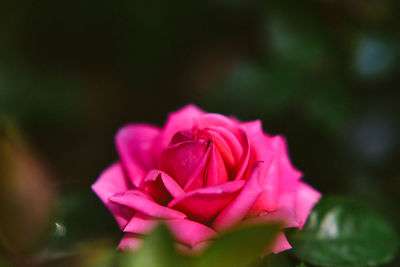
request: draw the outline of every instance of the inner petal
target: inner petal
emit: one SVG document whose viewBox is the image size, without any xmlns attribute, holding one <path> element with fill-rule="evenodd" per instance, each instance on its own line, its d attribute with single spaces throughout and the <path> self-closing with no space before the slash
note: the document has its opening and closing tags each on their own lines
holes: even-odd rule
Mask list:
<svg viewBox="0 0 400 267">
<path fill-rule="evenodd" d="M 208 145 L 208 141 L 204 139 L 199 139 L 195 141 L 187 141 L 171 145 L 166 149 L 162 152 L 160 160 L 160 169 L 168 174 L 182 187 L 184 187 L 185 183 L 193 171 L 200 162 L 203 156 L 206 152 Z"/>
</svg>

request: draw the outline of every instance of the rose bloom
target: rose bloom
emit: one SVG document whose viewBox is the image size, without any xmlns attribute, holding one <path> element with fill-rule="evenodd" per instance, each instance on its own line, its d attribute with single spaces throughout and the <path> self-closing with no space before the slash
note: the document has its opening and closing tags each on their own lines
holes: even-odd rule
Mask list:
<svg viewBox="0 0 400 267">
<path fill-rule="evenodd" d="M 141 243 L 143 234 L 148 234 L 161 219 L 173 233 L 179 247 L 191 251 L 200 250 L 220 232 L 239 225 L 256 222 L 282 222 L 284 227 L 293 227 L 302 228 L 313 206 L 321 196 L 318 192 L 300 180 L 302 174 L 290 164 L 285 139 L 281 136 L 271 136 L 263 132 L 261 121 L 242 122 L 232 117 L 204 112 L 191 104 L 170 114 L 164 128 L 143 124 L 131 124 L 120 129 L 116 135 L 116 145 L 120 160 L 104 171 L 91 187 L 112 213 L 121 229 L 125 234 L 119 245 L 119 249 L 136 249 Z M 275 253 L 291 248 L 282 231 L 278 236 L 271 250 Z"/>
</svg>

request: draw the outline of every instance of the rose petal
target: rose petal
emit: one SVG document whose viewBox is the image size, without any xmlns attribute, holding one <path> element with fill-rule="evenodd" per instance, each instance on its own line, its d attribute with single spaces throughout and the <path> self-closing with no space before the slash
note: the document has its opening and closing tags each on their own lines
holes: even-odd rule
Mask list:
<svg viewBox="0 0 400 267">
<path fill-rule="evenodd" d="M 125 207 L 111 203 L 108 199 L 111 196 L 119 192 L 127 190 L 132 187 L 126 178 L 120 163 L 115 163 L 110 167 L 103 172 L 97 180 L 91 187 L 92 189 L 102 201 L 113 215 L 122 230 L 134 214 L 133 211 Z"/>
<path fill-rule="evenodd" d="M 124 235 L 120 242 L 118 246 L 118 249 L 123 250 L 127 250 L 134 251 L 140 248 L 143 243 L 143 240 L 139 238 L 136 235 L 128 233 Z"/>
<path fill-rule="evenodd" d="M 308 185 L 302 182 L 300 182 L 298 186 L 298 188 L 296 196 L 296 217 L 299 224 L 298 228 L 301 229 L 306 221 L 314 205 L 317 203 L 321 196 L 321 194 Z"/>
<path fill-rule="evenodd" d="M 259 167 L 255 166 L 249 179 L 247 180 L 245 185 L 239 194 L 216 218 L 213 223 L 213 228 L 218 230 L 218 231 L 226 229 L 232 226 L 237 223 L 244 218 L 255 202 L 258 198 L 262 191 L 259 182 Z"/>
<path fill-rule="evenodd" d="M 191 174 L 199 163 L 200 163 L 208 147 L 208 141 L 203 139 L 195 141 L 189 141 L 169 146 L 169 147 L 162 152 L 159 165 L 161 170 L 167 173 L 172 177 L 173 177 L 178 184 L 183 187 Z"/>
<path fill-rule="evenodd" d="M 265 145 L 261 146 L 266 150 L 262 151 L 259 147 L 256 150 L 258 160 L 265 160 L 265 164 L 261 170 L 260 178 L 260 182 L 263 192 L 255 204 L 252 209 L 252 213 L 267 211 L 275 211 L 278 207 L 281 196 L 286 193 L 290 195 L 295 192 L 298 181 L 302 174 L 292 166 L 288 157 L 285 140 L 281 136 L 277 136 L 270 138 L 265 136 L 264 141 L 269 140 L 269 146 Z M 260 135 L 259 139 L 260 143 L 262 139 Z"/>
<path fill-rule="evenodd" d="M 133 184 L 138 187 L 146 172 L 151 169 L 156 167 L 154 141 L 161 131 L 154 126 L 141 124 L 133 124 L 121 128 L 116 135 L 116 146 L 122 162 Z"/>
<path fill-rule="evenodd" d="M 214 130 L 208 129 L 204 129 L 201 134 L 206 136 L 210 136 L 214 142 L 224 161 L 227 165 L 229 168 L 233 168 L 234 165 L 236 160 L 235 157 L 236 155 L 238 159 L 241 157 L 233 153 L 232 149 L 228 143 L 225 139 L 221 134 Z M 235 140 L 237 138 L 232 135 Z"/>
<path fill-rule="evenodd" d="M 199 243 L 208 240 L 212 238 L 216 235 L 216 232 L 210 228 L 200 223 L 193 221 L 185 219 L 181 219 L 177 220 L 169 220 L 165 221 L 165 222 L 178 241 L 190 246 L 194 247 Z"/>
<path fill-rule="evenodd" d="M 185 194 L 185 191 L 178 185 L 174 179 L 173 179 L 167 174 L 159 170 L 151 170 L 146 176 L 143 181 L 141 187 L 147 192 L 155 199 L 162 203 L 169 202 L 173 198 L 179 197 L 181 195 Z"/>
<path fill-rule="evenodd" d="M 225 141 L 227 145 L 228 145 L 233 157 L 236 162 L 239 161 L 242 156 L 243 152 L 243 148 L 239 138 L 227 129 L 223 128 L 224 127 L 212 126 L 208 126 L 205 131 L 206 131 L 207 129 L 211 136 L 213 136 L 217 141 L 221 137 L 223 141 L 221 141 L 221 142 Z"/>
<path fill-rule="evenodd" d="M 293 184 L 291 183 L 295 180 L 299 180 L 303 174 L 293 166 L 290 161 L 286 140 L 281 136 L 274 136 L 271 141 L 272 146 L 276 149 L 278 156 L 280 166 L 281 178 L 281 184 L 284 184 L 283 188 L 286 188 L 290 190 L 290 187 L 288 187 L 288 184 Z"/>
<path fill-rule="evenodd" d="M 189 177 L 186 181 L 184 187 L 184 191 L 188 192 L 193 190 L 198 189 L 204 186 L 204 175 L 206 168 L 207 163 L 209 159 L 211 151 L 211 146 L 208 146 L 207 150 L 195 168 L 191 173 Z"/>
<path fill-rule="evenodd" d="M 274 254 L 276 254 L 289 249 L 292 248 L 287 239 L 284 233 L 282 231 L 280 234 L 279 232 L 274 243 L 273 244 L 271 249 Z"/>
<path fill-rule="evenodd" d="M 213 126 L 222 127 L 227 129 L 231 132 L 235 134 L 238 128 L 237 125 L 237 121 L 231 118 L 229 118 L 223 115 L 215 113 L 207 113 L 203 115 L 196 117 L 195 120 L 194 124 L 199 130 L 207 128 L 211 126 Z"/>
<path fill-rule="evenodd" d="M 139 234 L 145 234 L 149 233 L 157 224 L 159 222 L 150 216 L 140 212 L 137 212 L 131 219 L 123 230 L 125 232 Z"/>
<path fill-rule="evenodd" d="M 263 190 L 258 199 L 254 205 L 252 209 L 252 213 L 262 212 L 267 211 L 273 211 L 277 209 L 278 201 L 280 173 L 279 170 L 278 159 L 276 154 L 273 160 L 269 165 L 268 169 L 262 167 L 264 178 L 259 179 L 262 181 L 261 186 Z"/>
<path fill-rule="evenodd" d="M 208 162 L 204 177 L 205 182 L 206 186 L 212 186 L 224 183 L 228 181 L 228 174 L 223 160 L 221 155 L 218 150 L 214 144 L 212 144 L 210 150 L 211 148 L 211 153 Z"/>
<path fill-rule="evenodd" d="M 192 220 L 197 221 L 202 223 L 206 223 L 213 219 L 223 208 L 227 206 L 242 188 L 246 182 L 242 180 L 238 180 L 214 186 L 197 189 L 186 194 L 171 201 L 167 206 L 183 212 Z"/>
<path fill-rule="evenodd" d="M 243 154 L 240 161 L 239 169 L 236 175 L 235 180 L 242 179 L 242 177 L 246 170 L 248 166 L 248 164 L 250 157 L 250 146 L 248 140 L 248 138 L 244 130 L 240 129 L 239 134 L 240 132 L 241 145 L 242 143 L 243 150 Z"/>
<path fill-rule="evenodd" d="M 204 111 L 200 110 L 200 109 L 193 105 L 188 105 L 177 111 L 170 113 L 164 128 L 162 130 L 159 141 L 160 143 L 160 149 L 158 153 L 161 154 L 161 151 L 167 147 L 170 143 L 173 137 L 177 132 L 187 130 L 191 130 L 195 118 L 204 114 Z"/>
<path fill-rule="evenodd" d="M 117 204 L 130 208 L 145 214 L 156 218 L 169 219 L 181 219 L 186 218 L 186 215 L 178 211 L 162 206 L 153 201 L 150 196 L 146 196 L 145 193 L 138 190 L 130 190 L 128 191 L 122 192 L 114 195 L 109 198 L 110 202 Z"/>
<path fill-rule="evenodd" d="M 299 223 L 296 217 L 295 210 L 291 209 L 282 208 L 275 211 L 263 214 L 251 215 L 249 216 L 255 216 L 249 218 L 244 221 L 243 220 L 243 224 L 248 224 L 267 223 L 271 223 L 276 222 L 281 223 L 283 228 L 299 227 Z"/>
</svg>

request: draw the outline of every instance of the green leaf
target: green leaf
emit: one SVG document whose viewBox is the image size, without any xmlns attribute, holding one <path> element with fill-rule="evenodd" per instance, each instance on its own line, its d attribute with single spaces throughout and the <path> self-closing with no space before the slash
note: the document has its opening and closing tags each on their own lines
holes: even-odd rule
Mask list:
<svg viewBox="0 0 400 267">
<path fill-rule="evenodd" d="M 325 266 L 374 266 L 389 262 L 396 254 L 399 243 L 397 236 L 391 226 L 380 216 L 357 201 L 351 199 L 339 197 L 329 197 L 321 200 L 313 210 L 306 225 L 302 231 L 298 231 L 292 236 L 291 241 L 296 255 L 302 259 L 313 264 Z"/>
<path fill-rule="evenodd" d="M 297 265 L 297 267 L 308 267 L 303 263 L 299 264 L 301 265 Z"/>
<path fill-rule="evenodd" d="M 173 238 L 168 230 L 165 225 L 161 224 L 147 237 L 142 248 L 138 252 L 134 253 L 127 253 L 121 256 L 120 267 L 140 267 L 144 266 L 149 267 L 163 267 L 186 266 L 190 266 L 189 259 L 181 255 L 176 252 Z"/>
<path fill-rule="evenodd" d="M 273 254 L 273 253 L 252 262 L 253 263 L 247 267 L 293 267 L 293 263 L 289 260 L 288 256 L 290 251 L 285 251 L 277 254 Z"/>
<path fill-rule="evenodd" d="M 249 227 L 243 228 L 224 234 L 215 240 L 199 259 L 196 266 L 203 267 L 218 267 L 227 266 L 231 267 L 236 266 L 244 266 L 254 260 L 266 253 L 271 244 L 274 240 L 280 228 L 279 225 L 274 224 L 270 225 L 256 225 Z"/>
</svg>

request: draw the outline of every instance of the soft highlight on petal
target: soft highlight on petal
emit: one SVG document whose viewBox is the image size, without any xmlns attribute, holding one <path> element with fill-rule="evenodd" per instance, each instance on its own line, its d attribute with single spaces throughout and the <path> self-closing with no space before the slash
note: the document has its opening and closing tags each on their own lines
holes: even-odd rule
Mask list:
<svg viewBox="0 0 400 267">
<path fill-rule="evenodd" d="M 223 208 L 227 206 L 242 188 L 246 181 L 239 180 L 218 185 L 199 189 L 190 192 L 182 196 L 171 201 L 167 206 L 177 210 L 178 210 L 186 214 L 188 218 L 202 223 L 206 223 L 213 219 Z"/>
<path fill-rule="evenodd" d="M 150 196 L 147 196 L 142 192 L 138 190 L 130 190 L 128 191 L 122 192 L 114 195 L 109 198 L 110 202 L 117 204 L 130 208 L 134 210 L 156 218 L 169 219 L 181 219 L 186 218 L 186 215 L 176 210 L 171 209 L 167 207 L 162 206 L 153 201 Z"/>
<path fill-rule="evenodd" d="M 179 197 L 181 195 L 185 194 L 185 191 L 180 187 L 178 183 L 167 174 L 159 170 L 154 169 L 150 171 L 145 177 L 141 186 L 144 190 L 150 194 L 153 198 L 163 203 L 168 202 L 173 198 Z"/>
<path fill-rule="evenodd" d="M 133 234 L 128 233 L 124 235 L 120 242 L 118 246 L 118 249 L 123 250 L 135 251 L 139 249 L 142 245 L 144 241 L 144 240 L 140 238 Z"/>
<path fill-rule="evenodd" d="M 180 242 L 193 247 L 202 242 L 208 240 L 212 238 L 216 235 L 216 232 L 212 229 L 208 227 L 203 224 L 193 221 L 185 219 L 179 219 L 177 220 L 167 220 L 166 223 L 171 231 L 177 239 Z"/>
</svg>

